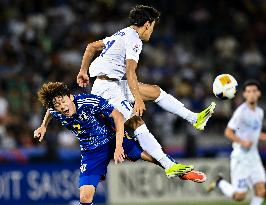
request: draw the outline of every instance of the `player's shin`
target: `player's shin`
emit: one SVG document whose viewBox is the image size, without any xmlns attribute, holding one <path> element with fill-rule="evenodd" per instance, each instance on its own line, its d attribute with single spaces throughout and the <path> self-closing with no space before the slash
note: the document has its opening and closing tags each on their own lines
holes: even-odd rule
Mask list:
<svg viewBox="0 0 266 205">
<path fill-rule="evenodd" d="M 145 124 L 143 125 L 142 125 L 137 128 L 134 133 L 138 140 L 143 150 L 144 150 L 148 153 L 155 159 L 166 169 L 170 168 L 174 163 L 175 162 L 172 162 L 162 150 L 162 148 L 161 146 L 151 133 L 149 131 Z"/>
<path fill-rule="evenodd" d="M 181 117 L 186 120 L 192 124 L 196 123 L 197 119 L 197 113 L 195 113 L 191 111 L 184 107 L 184 104 L 183 104 L 178 100 L 171 95 L 166 93 L 166 92 L 161 89 L 160 90 L 160 94 L 159 96 L 154 102 L 158 104 L 160 107 L 169 112 L 177 115 Z"/>
</svg>

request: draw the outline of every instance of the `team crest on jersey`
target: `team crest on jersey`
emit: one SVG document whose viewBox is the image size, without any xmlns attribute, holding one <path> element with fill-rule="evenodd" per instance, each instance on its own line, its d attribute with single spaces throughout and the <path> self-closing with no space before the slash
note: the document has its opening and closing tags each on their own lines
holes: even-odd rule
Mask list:
<svg viewBox="0 0 266 205">
<path fill-rule="evenodd" d="M 140 45 L 136 44 L 133 49 L 136 53 L 139 51 L 139 46 Z"/>
<path fill-rule="evenodd" d="M 83 112 L 79 115 L 79 119 L 82 120 L 87 120 L 88 118 L 88 117 L 85 112 L 81 111 Z"/>
</svg>

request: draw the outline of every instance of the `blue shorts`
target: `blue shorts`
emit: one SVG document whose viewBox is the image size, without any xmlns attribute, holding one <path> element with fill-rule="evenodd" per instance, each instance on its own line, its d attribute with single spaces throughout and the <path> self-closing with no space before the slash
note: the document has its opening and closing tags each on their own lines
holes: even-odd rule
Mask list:
<svg viewBox="0 0 266 205">
<path fill-rule="evenodd" d="M 100 180 L 104 180 L 107 172 L 107 167 L 111 159 L 113 159 L 115 148 L 115 139 L 112 139 L 111 141 L 104 145 L 94 150 L 93 150 L 82 152 L 81 157 L 82 157 L 81 161 L 80 174 L 79 185 L 80 187 L 84 185 L 92 185 L 96 188 Z M 125 155 L 126 155 L 128 159 L 132 161 L 136 161 L 141 158 L 141 154 L 143 151 L 137 141 L 124 137 L 123 146 Z"/>
</svg>

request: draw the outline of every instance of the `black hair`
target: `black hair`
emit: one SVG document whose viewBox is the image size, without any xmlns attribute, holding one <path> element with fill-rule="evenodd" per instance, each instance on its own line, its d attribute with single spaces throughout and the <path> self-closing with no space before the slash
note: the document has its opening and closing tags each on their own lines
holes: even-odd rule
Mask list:
<svg viewBox="0 0 266 205">
<path fill-rule="evenodd" d="M 258 90 L 262 91 L 261 90 L 261 87 L 259 82 L 257 80 L 251 79 L 246 81 L 245 81 L 243 85 L 243 91 L 247 90 L 246 89 L 246 87 L 251 86 L 256 86 Z"/>
<path fill-rule="evenodd" d="M 129 14 L 129 19 L 130 25 L 134 25 L 139 27 L 143 26 L 148 20 L 151 24 L 153 21 L 158 22 L 159 22 L 160 14 L 160 12 L 154 8 L 150 6 L 138 5 L 133 8 L 132 9 Z"/>
<path fill-rule="evenodd" d="M 55 97 L 62 96 L 70 96 L 71 93 L 69 89 L 66 84 L 59 82 L 48 82 L 50 83 L 43 84 L 41 88 L 39 90 L 37 94 L 38 94 L 38 98 L 42 105 L 48 109 L 49 108 L 54 108 L 54 106 L 53 101 Z"/>
</svg>

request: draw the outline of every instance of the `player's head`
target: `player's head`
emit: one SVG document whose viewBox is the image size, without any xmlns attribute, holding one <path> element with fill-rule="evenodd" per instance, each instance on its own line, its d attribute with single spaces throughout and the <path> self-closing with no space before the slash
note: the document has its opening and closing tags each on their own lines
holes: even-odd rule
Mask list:
<svg viewBox="0 0 266 205">
<path fill-rule="evenodd" d="M 67 116 L 72 116 L 76 111 L 75 103 L 73 102 L 74 98 L 67 86 L 66 84 L 59 82 L 50 82 L 42 85 L 38 92 L 38 98 L 42 105 L 48 109 L 49 108 L 55 109 L 57 111 Z"/>
<path fill-rule="evenodd" d="M 129 16 L 130 25 L 138 27 L 138 32 L 142 40 L 147 41 L 150 39 L 151 34 L 152 34 L 155 23 L 159 21 L 160 14 L 161 13 L 154 8 L 149 6 L 139 5 L 137 5 L 130 11 Z"/>
<path fill-rule="evenodd" d="M 246 102 L 250 104 L 256 104 L 261 95 L 261 88 L 259 82 L 255 80 L 248 80 L 244 83 L 243 88 L 243 97 L 244 97 Z"/>
</svg>

